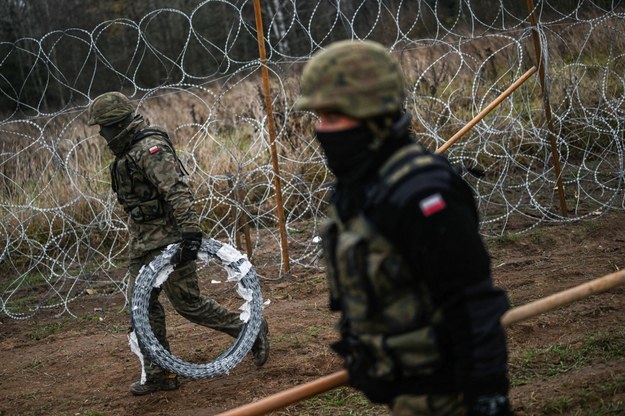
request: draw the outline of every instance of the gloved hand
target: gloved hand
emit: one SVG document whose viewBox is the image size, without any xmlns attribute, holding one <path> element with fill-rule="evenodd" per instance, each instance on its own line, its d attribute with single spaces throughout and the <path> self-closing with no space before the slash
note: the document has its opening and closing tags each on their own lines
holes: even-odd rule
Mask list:
<svg viewBox="0 0 625 416">
<path fill-rule="evenodd" d="M 202 232 L 182 232 L 182 240 L 178 248 L 171 258 L 171 264 L 175 266 L 197 259 L 202 240 Z"/>
<path fill-rule="evenodd" d="M 509 401 L 507 396 L 500 394 L 494 394 L 496 395 L 481 396 L 477 397 L 469 406 L 467 416 L 510 416 L 514 413 L 511 412 Z"/>
</svg>

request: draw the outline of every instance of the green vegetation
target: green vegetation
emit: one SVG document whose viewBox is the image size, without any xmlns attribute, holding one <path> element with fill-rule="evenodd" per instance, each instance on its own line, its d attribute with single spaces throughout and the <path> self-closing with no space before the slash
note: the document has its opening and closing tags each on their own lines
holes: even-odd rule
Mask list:
<svg viewBox="0 0 625 416">
<path fill-rule="evenodd" d="M 621 400 L 611 401 L 606 401 L 605 397 L 611 397 L 617 394 L 625 392 L 625 375 L 619 375 L 611 380 L 579 388 L 555 399 L 547 401 L 541 406 L 543 410 L 543 414 L 550 415 L 562 415 L 577 414 L 582 415 L 605 416 L 625 413 L 625 401 Z"/>
<path fill-rule="evenodd" d="M 619 331 L 602 333 L 598 333 L 591 337 L 572 344 L 558 345 L 552 345 L 545 349 L 529 349 L 525 351 L 519 357 L 512 357 L 510 363 L 512 379 L 512 385 L 517 386 L 527 384 L 533 380 L 545 377 L 552 377 L 567 373 L 583 367 L 587 367 L 593 362 L 600 360 L 612 360 L 625 358 L 625 328 Z"/>
<path fill-rule="evenodd" d="M 271 336 L 272 343 L 274 343 L 277 345 L 285 344 L 294 347 L 300 347 L 305 346 L 312 343 L 317 343 L 319 338 L 319 334 L 322 332 L 322 328 L 311 326 L 302 331 L 296 332 L 285 332 Z"/>
<path fill-rule="evenodd" d="M 45 283 L 47 280 L 43 273 L 33 272 L 22 276 L 20 280 L 20 287 L 28 286 L 29 287 L 37 287 Z M 6 290 L 10 288 L 5 283 L 5 287 L 1 287 L 1 290 Z"/>
<path fill-rule="evenodd" d="M 41 340 L 49 336 L 59 332 L 63 329 L 63 322 L 57 322 L 38 327 L 32 330 L 30 336 L 34 340 Z"/>
<path fill-rule="evenodd" d="M 602 232 L 604 228 L 604 227 L 600 222 L 591 220 L 588 220 L 583 222 L 582 227 L 585 234 L 591 236 L 596 235 Z"/>
<path fill-rule="evenodd" d="M 127 333 L 129 330 L 128 326 L 114 325 L 108 328 L 108 332 L 112 334 L 120 334 Z"/>
<path fill-rule="evenodd" d="M 38 369 L 42 367 L 44 363 L 40 360 L 39 359 L 35 359 L 29 366 L 30 369 L 34 370 Z"/>
<path fill-rule="evenodd" d="M 514 233 L 506 232 L 503 234 L 493 238 L 491 241 L 493 241 L 497 244 L 501 246 L 504 246 L 511 245 L 518 241 L 520 237 L 518 233 Z"/>
<path fill-rule="evenodd" d="M 277 413 L 283 416 L 317 416 L 321 415 L 352 416 L 381 416 L 389 413 L 388 407 L 370 403 L 365 396 L 353 389 L 346 387 L 342 387 L 320 395 L 312 397 L 306 401 L 290 407 Z"/>
</svg>

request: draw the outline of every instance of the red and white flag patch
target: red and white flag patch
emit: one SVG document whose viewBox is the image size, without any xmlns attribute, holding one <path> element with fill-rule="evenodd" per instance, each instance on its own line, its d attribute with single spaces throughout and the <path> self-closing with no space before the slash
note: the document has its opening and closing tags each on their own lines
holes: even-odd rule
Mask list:
<svg viewBox="0 0 625 416">
<path fill-rule="evenodd" d="M 159 151 L 159 147 L 157 146 L 153 146 L 149 148 L 149 152 L 150 154 L 154 154 L 158 152 Z"/>
<path fill-rule="evenodd" d="M 436 193 L 420 201 L 419 206 L 424 216 L 428 217 L 438 212 L 443 210 L 446 206 L 445 202 L 440 193 Z"/>
</svg>

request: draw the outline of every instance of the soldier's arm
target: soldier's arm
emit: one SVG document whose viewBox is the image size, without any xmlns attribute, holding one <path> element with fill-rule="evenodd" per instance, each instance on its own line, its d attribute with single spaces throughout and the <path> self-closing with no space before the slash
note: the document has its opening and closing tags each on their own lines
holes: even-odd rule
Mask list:
<svg viewBox="0 0 625 416">
<path fill-rule="evenodd" d="M 443 313 L 440 343 L 456 356 L 456 380 L 469 402 L 480 396 L 496 394 L 507 394 L 509 386 L 507 375 L 507 354 L 505 333 L 499 319 L 509 306 L 505 293 L 493 286 L 490 271 L 490 259 L 478 231 L 478 219 L 472 204 L 449 190 L 439 191 L 434 190 L 426 194 L 419 195 L 402 214 L 405 255 L 410 261 L 416 278 L 423 279 L 430 291 L 435 306 L 440 307 Z"/>
</svg>

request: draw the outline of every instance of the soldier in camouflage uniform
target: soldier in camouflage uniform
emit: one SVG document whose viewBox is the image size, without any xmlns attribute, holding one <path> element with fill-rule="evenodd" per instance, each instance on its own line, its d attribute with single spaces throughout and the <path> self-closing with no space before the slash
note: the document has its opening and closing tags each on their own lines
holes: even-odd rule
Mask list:
<svg viewBox="0 0 625 416">
<path fill-rule="evenodd" d="M 351 385 L 361 390 L 374 402 L 387 403 L 395 416 L 434 415 L 509 415 L 506 337 L 500 319 L 509 306 L 506 294 L 492 285 L 490 259 L 478 231 L 479 219 L 471 189 L 444 158 L 424 149 L 409 132 L 411 116 L 402 111 L 404 100 L 403 76 L 399 64 L 380 43 L 339 41 L 313 56 L 303 71 L 298 109 L 314 111 L 318 117 L 316 137 L 336 178 L 328 218 L 322 237 L 330 297 L 330 308 L 341 313 L 338 326 L 342 339 L 332 347 L 344 357 Z"/>
<path fill-rule="evenodd" d="M 148 313 L 152 330 L 163 347 L 169 350 L 166 334 L 165 312 L 159 300 L 159 294 L 163 289 L 177 312 L 190 321 L 237 337 L 242 327 L 242 322 L 237 314 L 230 312 L 215 301 L 200 295 L 195 263 L 202 239 L 198 216 L 193 207 L 193 198 L 184 169 L 167 134 L 161 130 L 148 127 L 142 116 L 135 113 L 134 107 L 125 95 L 118 92 L 108 92 L 94 99 L 88 110 L 88 125 L 100 125 L 100 135 L 106 139 L 108 146 L 116 157 L 110 166 L 112 188 L 129 217 L 128 224 L 131 240 L 129 268 L 129 296 L 140 269 L 159 255 L 167 245 L 180 242 L 179 250 L 171 257 L 174 270 L 161 288 L 155 288 L 151 294 Z M 131 385 L 130 392 L 135 395 L 142 395 L 161 390 L 173 390 L 180 386 L 176 375 L 165 371 L 149 361 L 144 353 L 147 379 L 146 383 L 136 382 Z M 269 350 L 267 322 L 263 320 L 259 335 L 252 349 L 255 364 L 262 366 L 268 358 Z"/>
</svg>

